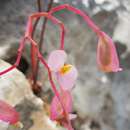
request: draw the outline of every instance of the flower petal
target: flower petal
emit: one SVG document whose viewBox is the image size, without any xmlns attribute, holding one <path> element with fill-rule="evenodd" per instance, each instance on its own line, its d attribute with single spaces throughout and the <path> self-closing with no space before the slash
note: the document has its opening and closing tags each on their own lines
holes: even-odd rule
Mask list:
<svg viewBox="0 0 130 130">
<path fill-rule="evenodd" d="M 59 101 L 56 96 L 54 96 L 51 104 L 51 120 L 57 120 L 63 117 L 65 116 L 61 114 L 63 114 L 63 110 Z M 63 103 L 65 108 L 66 112 L 68 112 L 68 113 L 72 111 L 72 99 L 71 95 L 69 91 L 66 91 L 62 90 L 60 94 L 62 103 Z"/>
<path fill-rule="evenodd" d="M 67 58 L 67 55 L 65 51 L 63 50 L 56 50 L 52 52 L 51 52 L 48 59 L 48 65 L 52 71 L 56 72 L 57 71 L 63 66 Z"/>
<path fill-rule="evenodd" d="M 101 36 L 100 34 L 98 43 L 97 52 L 97 62 L 100 69 L 105 72 L 115 72 L 123 70 L 119 67 L 119 62 L 115 46 L 111 38 L 103 32 L 101 32 Z"/>
<path fill-rule="evenodd" d="M 72 66 L 70 70 L 66 73 L 65 74 L 61 74 L 59 71 L 56 76 L 58 77 L 56 77 L 58 82 L 63 89 L 66 90 L 71 90 L 73 87 L 75 83 L 78 76 L 78 72 L 76 68 L 73 66 Z"/>
<path fill-rule="evenodd" d="M 0 120 L 7 122 L 11 123 L 9 124 L 14 124 L 18 122 L 19 120 L 19 113 L 17 112 L 16 111 L 13 107 L 1 100 L 0 101 Z"/>
</svg>

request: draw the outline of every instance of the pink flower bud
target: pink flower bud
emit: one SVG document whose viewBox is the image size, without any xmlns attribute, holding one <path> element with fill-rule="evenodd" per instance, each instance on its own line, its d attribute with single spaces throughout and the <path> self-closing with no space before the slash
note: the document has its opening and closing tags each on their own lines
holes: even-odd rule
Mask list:
<svg viewBox="0 0 130 130">
<path fill-rule="evenodd" d="M 111 38 L 103 32 L 100 32 L 98 44 L 97 51 L 97 62 L 100 69 L 105 72 L 117 72 L 122 70 L 123 69 L 119 67 L 119 62 L 115 46 Z"/>
</svg>

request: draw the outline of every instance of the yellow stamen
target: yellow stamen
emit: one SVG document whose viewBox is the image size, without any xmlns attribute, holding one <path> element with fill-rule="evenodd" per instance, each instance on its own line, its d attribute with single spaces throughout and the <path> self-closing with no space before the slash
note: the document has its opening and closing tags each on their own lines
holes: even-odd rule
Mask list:
<svg viewBox="0 0 130 130">
<path fill-rule="evenodd" d="M 60 73 L 62 74 L 66 74 L 67 73 L 71 70 L 72 66 L 73 65 L 67 64 L 65 65 L 60 69 Z"/>
</svg>

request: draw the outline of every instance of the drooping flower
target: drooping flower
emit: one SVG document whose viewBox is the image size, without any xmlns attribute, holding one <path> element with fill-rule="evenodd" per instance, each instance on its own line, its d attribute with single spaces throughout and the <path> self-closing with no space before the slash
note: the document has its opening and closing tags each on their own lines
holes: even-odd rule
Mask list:
<svg viewBox="0 0 130 130">
<path fill-rule="evenodd" d="M 75 117 L 76 119 L 76 115 L 72 114 L 71 115 L 72 109 L 72 98 L 70 92 L 71 91 L 65 90 L 61 90 L 60 93 L 60 97 L 62 102 L 64 106 L 64 108 L 66 112 L 65 114 L 63 108 L 61 105 L 57 97 L 55 95 L 53 98 L 51 105 L 51 111 L 50 109 L 51 114 L 50 116 L 51 120 L 56 121 L 62 125 L 64 125 L 64 127 L 72 129 L 71 128 L 70 124 L 71 126 L 70 120 L 74 119 Z"/>
<path fill-rule="evenodd" d="M 99 36 L 99 38 L 97 50 L 97 62 L 100 69 L 105 72 L 117 72 L 122 70 L 122 68 L 120 68 L 119 63 L 118 57 L 115 46 L 112 40 L 108 35 L 103 32 L 101 32 Z"/>
<path fill-rule="evenodd" d="M 69 64 L 65 64 L 66 58 L 67 60 L 67 55 L 64 50 L 56 50 L 50 53 L 52 54 L 49 55 L 48 62 L 48 66 L 50 67 L 51 71 L 55 73 L 56 78 L 61 87 L 66 90 L 71 90 L 73 87 L 77 78 L 78 73 L 76 68 L 73 66 Z"/>
<path fill-rule="evenodd" d="M 16 125 L 19 121 L 19 113 L 17 112 L 16 111 L 14 108 L 5 102 L 1 100 L 0 101 L 0 120 L 8 123 L 12 125 Z"/>
</svg>

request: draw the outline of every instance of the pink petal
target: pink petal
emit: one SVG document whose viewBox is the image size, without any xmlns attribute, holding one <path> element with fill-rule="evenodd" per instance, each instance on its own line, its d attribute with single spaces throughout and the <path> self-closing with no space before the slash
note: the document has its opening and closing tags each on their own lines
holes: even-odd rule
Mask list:
<svg viewBox="0 0 130 130">
<path fill-rule="evenodd" d="M 78 76 L 78 72 L 76 68 L 73 66 L 72 67 L 70 70 L 71 71 L 66 72 L 68 73 L 62 74 L 59 72 L 57 74 L 57 80 L 61 87 L 65 90 L 71 90 L 75 84 L 76 80 Z"/>
<path fill-rule="evenodd" d="M 14 124 L 18 122 L 19 120 L 19 113 L 17 112 L 16 111 L 13 107 L 1 100 L 0 101 L 0 120 L 7 122 L 11 123 L 9 124 Z"/>
<path fill-rule="evenodd" d="M 67 55 L 64 50 L 56 50 L 52 52 L 51 53 L 49 56 L 48 61 L 48 65 L 52 71 L 56 72 L 57 71 L 63 66 L 67 58 Z"/>
<path fill-rule="evenodd" d="M 111 38 L 103 32 L 101 32 L 101 36 L 100 34 L 98 43 L 97 52 L 97 62 L 100 69 L 105 72 L 115 72 L 123 70 L 119 67 L 119 62 L 115 46 Z"/>
<path fill-rule="evenodd" d="M 56 96 L 54 96 L 51 104 L 51 120 L 56 120 L 62 117 L 63 117 L 65 116 L 61 114 L 63 114 L 63 110 L 60 103 L 59 102 L 59 101 Z M 69 91 L 66 91 L 62 90 L 60 94 L 62 102 L 63 102 L 66 112 L 68 112 L 68 113 L 72 111 L 72 99 L 71 95 Z"/>
</svg>

